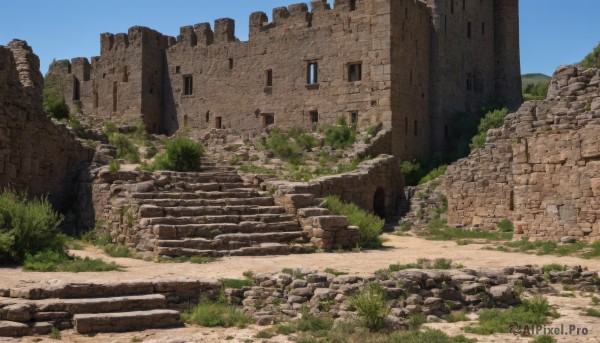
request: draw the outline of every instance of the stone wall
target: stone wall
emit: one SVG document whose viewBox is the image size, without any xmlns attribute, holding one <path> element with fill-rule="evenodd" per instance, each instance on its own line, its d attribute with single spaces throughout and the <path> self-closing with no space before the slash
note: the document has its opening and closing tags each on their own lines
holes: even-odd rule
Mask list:
<svg viewBox="0 0 600 343">
<path fill-rule="evenodd" d="M 282 196 L 288 194 L 311 194 L 318 198 L 330 195 L 339 196 L 343 201 L 354 203 L 366 210 L 374 212 L 382 217 L 394 214 L 402 194 L 404 182 L 397 158 L 387 155 L 382 155 L 374 159 L 364 162 L 359 165 L 356 171 L 348 173 L 318 178 L 306 183 L 302 182 L 268 181 L 264 183 L 267 189 L 276 189 L 276 196 Z M 307 206 L 296 206 L 299 208 Z"/>
<path fill-rule="evenodd" d="M 9 187 L 22 191 L 26 191 L 31 195 L 49 195 L 50 200 L 58 209 L 70 205 L 76 195 L 78 184 L 77 180 L 79 173 L 93 158 L 93 150 L 84 147 L 69 130 L 66 126 L 55 123 L 44 113 L 42 104 L 43 78 L 39 70 L 39 60 L 25 41 L 14 40 L 6 47 L 0 45 L 0 188 Z"/>
<path fill-rule="evenodd" d="M 518 0 L 503 1 L 381 0 L 336 0 L 332 9 L 326 0 L 312 0 L 309 5 L 302 3 L 274 9 L 271 18 L 261 11 L 250 14 L 249 41 L 239 41 L 235 36 L 235 21 L 225 18 L 216 20 L 213 27 L 208 23 L 182 27 L 177 40 L 144 27 L 132 27 L 127 34 L 103 34 L 101 38 L 101 56 L 92 58 L 92 64 L 81 58 L 54 63 L 50 73 L 65 81 L 65 98 L 71 106 L 80 106 L 86 118 L 99 125 L 108 120 L 127 124 L 141 117 L 150 131 L 171 134 L 184 127 L 197 131 L 228 128 L 253 136 L 271 124 L 285 128 L 300 126 L 309 129 L 316 123 L 332 123 L 342 116 L 362 127 L 381 123 L 391 136 L 385 152 L 406 160 L 426 156 L 433 150 L 443 150 L 451 138 L 448 128 L 457 112 L 469 112 L 494 99 L 514 105 L 521 95 L 518 35 Z M 316 62 L 318 73 L 315 85 L 309 82 L 309 66 Z"/>
<path fill-rule="evenodd" d="M 443 179 L 443 186 L 448 197 L 450 224 L 461 226 L 476 226 L 494 229 L 499 220 L 507 218 L 514 222 L 517 233 L 537 239 L 554 240 L 569 236 L 595 241 L 600 235 L 600 106 L 600 70 L 563 66 L 558 69 L 552 80 L 547 100 L 526 102 L 516 113 L 508 115 L 503 128 L 490 130 L 485 148 L 474 151 L 470 156 L 449 167 L 448 172 Z"/>
</svg>

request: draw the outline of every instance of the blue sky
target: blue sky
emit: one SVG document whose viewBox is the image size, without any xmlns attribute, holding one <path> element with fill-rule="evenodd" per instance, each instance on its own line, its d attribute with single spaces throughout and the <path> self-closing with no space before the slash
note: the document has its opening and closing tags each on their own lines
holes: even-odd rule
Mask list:
<svg viewBox="0 0 600 343">
<path fill-rule="evenodd" d="M 237 36 L 241 39 L 247 39 L 248 14 L 255 11 L 264 11 L 270 15 L 272 8 L 298 2 L 286 0 L 220 0 L 216 1 L 196 0 L 104 0 L 100 1 L 78 0 L 2 0 L 2 10 L 0 14 L 0 44 L 6 44 L 15 37 L 26 40 L 40 57 L 44 74 L 53 58 L 62 59 L 77 57 L 90 57 L 99 54 L 99 34 L 103 32 L 127 32 L 129 27 L 137 25 L 147 26 L 168 35 L 177 36 L 180 26 L 204 22 L 213 22 L 215 18 L 228 17 L 235 19 Z M 523 73 L 539 72 L 551 75 L 558 65 L 579 62 L 600 40 L 600 27 L 597 23 L 600 10 L 600 0 L 521 0 L 521 48 Z"/>
</svg>

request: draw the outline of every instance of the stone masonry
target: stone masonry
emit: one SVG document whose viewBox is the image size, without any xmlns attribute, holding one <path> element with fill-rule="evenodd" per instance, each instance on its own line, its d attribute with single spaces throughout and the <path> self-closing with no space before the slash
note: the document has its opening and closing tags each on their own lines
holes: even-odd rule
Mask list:
<svg viewBox="0 0 600 343">
<path fill-rule="evenodd" d="M 570 236 L 588 240 L 597 240 L 600 236 L 600 69 L 584 69 L 573 66 L 563 66 L 558 69 L 552 79 L 547 100 L 526 102 L 516 113 L 508 115 L 503 127 L 489 132 L 485 148 L 475 151 L 468 157 L 451 166 L 442 181 L 449 205 L 448 217 L 450 225 L 495 228 L 497 222 L 505 218 L 510 219 L 515 225 L 516 233 L 536 239 L 555 240 Z"/>
<path fill-rule="evenodd" d="M 79 142 L 66 126 L 52 121 L 42 110 L 43 77 L 39 71 L 39 59 L 25 41 L 14 40 L 6 46 L 0 46 L 0 188 L 11 187 L 19 191 L 27 191 L 30 195 L 41 196 L 48 195 L 51 202 L 60 209 L 74 200 L 77 193 L 77 178 L 80 172 L 93 158 L 93 150 L 85 147 Z"/>
<path fill-rule="evenodd" d="M 165 36 L 146 27 L 132 27 L 127 34 L 101 34 L 101 56 L 56 62 L 50 67 L 49 75 L 57 77 L 67 103 L 82 109 L 83 117 L 99 126 L 108 120 L 129 124 L 141 117 L 150 132 L 171 134 L 185 127 L 195 131 L 214 129 L 233 129 L 252 136 L 271 124 L 284 128 L 299 126 L 309 129 L 318 123 L 332 123 L 341 116 L 361 127 L 379 124 L 392 135 L 384 152 L 405 159 L 427 156 L 430 152 L 443 150 L 451 139 L 448 128 L 457 112 L 467 113 L 494 99 L 515 108 L 521 100 L 518 23 L 518 0 L 426 0 L 335 0 L 333 8 L 324 0 L 313 0 L 309 5 L 302 3 L 274 9 L 270 19 L 262 12 L 251 13 L 249 41 L 239 41 L 235 36 L 235 21 L 225 18 L 216 20 L 213 27 L 208 22 L 182 27 L 177 38 Z"/>
</svg>

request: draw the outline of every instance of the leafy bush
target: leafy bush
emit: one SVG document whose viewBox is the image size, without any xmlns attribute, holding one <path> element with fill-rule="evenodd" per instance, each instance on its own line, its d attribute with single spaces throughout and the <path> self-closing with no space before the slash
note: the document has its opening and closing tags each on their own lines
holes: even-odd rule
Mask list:
<svg viewBox="0 0 600 343">
<path fill-rule="evenodd" d="M 121 267 L 114 263 L 107 263 L 99 259 L 91 259 L 87 257 L 83 259 L 78 257 L 72 257 L 67 255 L 63 252 L 47 250 L 33 255 L 27 254 L 24 262 L 23 269 L 28 271 L 45 272 L 72 272 L 76 273 L 81 272 L 102 272 L 119 270 Z"/>
<path fill-rule="evenodd" d="M 0 263 L 14 262 L 19 263 L 24 261 L 26 255 L 33 255 L 46 250 L 61 252 L 65 251 L 67 242 L 66 237 L 60 233 L 58 228 L 64 217 L 54 212 L 47 199 L 36 199 L 28 200 L 25 193 L 17 194 L 5 189 L 0 195 Z"/>
<path fill-rule="evenodd" d="M 337 149 L 343 149 L 348 148 L 352 146 L 356 140 L 356 134 L 354 126 L 349 126 L 343 117 L 338 119 L 337 125 L 324 125 L 321 129 L 325 136 L 325 145 L 333 147 Z"/>
<path fill-rule="evenodd" d="M 301 133 L 296 139 L 296 141 L 300 147 L 307 151 L 310 151 L 319 144 L 317 140 L 312 134 L 306 133 Z"/>
<path fill-rule="evenodd" d="M 342 202 L 338 197 L 332 196 L 328 196 L 326 199 L 325 205 L 334 215 L 342 215 L 348 217 L 349 225 L 358 227 L 360 231 L 361 237 L 360 246 L 363 248 L 380 248 L 383 244 L 380 236 L 384 225 L 385 225 L 385 221 L 377 216 L 369 213 L 363 210 L 356 205 L 351 203 L 349 204 Z"/>
<path fill-rule="evenodd" d="M 508 219 L 504 219 L 500 221 L 499 221 L 497 225 L 500 232 L 514 232 L 514 227 L 513 223 L 509 220 Z"/>
<path fill-rule="evenodd" d="M 419 181 L 419 185 L 428 183 L 432 181 L 445 174 L 447 170 L 447 166 L 446 165 L 442 165 L 432 170 Z"/>
<path fill-rule="evenodd" d="M 593 50 L 593 51 L 584 58 L 579 64 L 580 67 L 589 68 L 600 68 L 600 44 L 598 44 Z"/>
<path fill-rule="evenodd" d="M 502 108 L 487 113 L 482 119 L 479 124 L 477 134 L 474 136 L 470 145 L 471 149 L 473 150 L 484 147 L 487 140 L 487 132 L 491 129 L 496 128 L 500 128 L 503 124 L 508 112 L 508 108 Z"/>
<path fill-rule="evenodd" d="M 70 117 L 69 116 L 69 108 L 64 99 L 51 91 L 45 90 L 43 95 L 44 97 L 44 111 L 52 117 L 58 120 Z"/>
<path fill-rule="evenodd" d="M 140 158 L 138 149 L 128 137 L 122 134 L 118 133 L 113 133 L 109 138 L 110 143 L 117 148 L 117 158 L 124 159 L 128 160 L 129 162 L 136 163 L 140 163 Z"/>
<path fill-rule="evenodd" d="M 496 333 L 508 333 L 511 323 L 526 323 L 530 325 L 540 325 L 549 324 L 548 316 L 556 317 L 557 313 L 550 308 L 547 299 L 540 295 L 536 295 L 532 300 L 523 300 L 523 305 L 504 310 L 492 309 L 486 310 L 479 316 L 479 325 L 465 328 L 466 332 L 484 335 L 490 335 Z"/>
<path fill-rule="evenodd" d="M 299 146 L 294 142 L 280 129 L 276 128 L 277 129 L 272 130 L 265 144 L 267 149 L 271 150 L 277 157 L 294 165 L 298 165 L 303 164 L 303 155 Z"/>
<path fill-rule="evenodd" d="M 226 304 L 223 300 L 211 301 L 213 300 L 202 299 L 199 304 L 189 311 L 183 313 L 182 316 L 183 321 L 189 324 L 193 324 L 205 327 L 215 327 L 219 326 L 228 328 L 234 326 L 241 328 L 245 327 L 253 322 L 252 318 L 236 307 L 235 306 Z"/>
<path fill-rule="evenodd" d="M 115 123 L 110 121 L 107 121 L 103 126 L 103 131 L 106 136 L 109 137 L 113 134 L 118 132 L 118 129 Z"/>
<path fill-rule="evenodd" d="M 201 144 L 183 136 L 178 136 L 166 144 L 166 151 L 156 157 L 156 159 L 153 165 L 153 169 L 171 170 L 174 171 L 185 172 L 198 171 L 200 167 L 200 158 L 204 153 L 204 149 Z"/>
<path fill-rule="evenodd" d="M 372 331 L 378 331 L 384 327 L 386 318 L 390 311 L 390 309 L 386 304 L 387 292 L 380 284 L 374 283 L 366 287 L 361 289 L 349 298 L 349 304 L 355 308 L 360 319 L 361 324 Z"/>
</svg>

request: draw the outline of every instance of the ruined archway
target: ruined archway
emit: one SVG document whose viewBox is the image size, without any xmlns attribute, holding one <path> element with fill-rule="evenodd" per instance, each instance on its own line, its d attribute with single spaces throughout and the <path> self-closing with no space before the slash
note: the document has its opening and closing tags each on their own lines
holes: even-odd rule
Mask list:
<svg viewBox="0 0 600 343">
<path fill-rule="evenodd" d="M 382 218 L 386 218 L 386 192 L 384 188 L 380 187 L 375 191 L 373 203 L 373 212 L 378 216 Z"/>
</svg>

